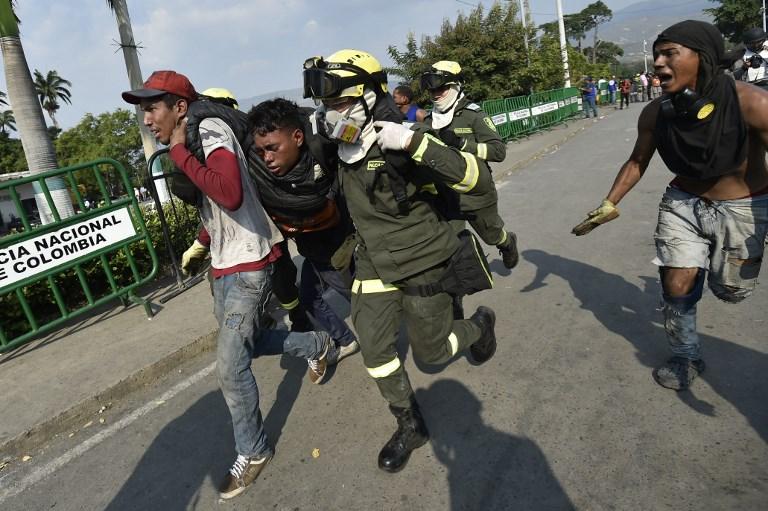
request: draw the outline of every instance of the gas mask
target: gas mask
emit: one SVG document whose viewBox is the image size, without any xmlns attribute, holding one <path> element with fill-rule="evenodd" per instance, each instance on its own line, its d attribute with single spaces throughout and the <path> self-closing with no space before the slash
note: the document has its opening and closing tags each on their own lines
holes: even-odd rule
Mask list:
<svg viewBox="0 0 768 511">
<path fill-rule="evenodd" d="M 374 92 L 366 89 L 364 95 L 342 112 L 328 107 L 323 102 L 317 109 L 314 117 L 316 125 L 316 131 L 330 139 L 344 144 L 358 144 L 365 128 L 370 124 L 371 109 L 375 103 L 376 97 Z"/>
</svg>

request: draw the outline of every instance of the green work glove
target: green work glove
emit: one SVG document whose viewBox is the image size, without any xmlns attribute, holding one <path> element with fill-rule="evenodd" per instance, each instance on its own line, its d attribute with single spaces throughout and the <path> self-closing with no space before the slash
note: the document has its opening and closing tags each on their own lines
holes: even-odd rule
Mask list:
<svg viewBox="0 0 768 511">
<path fill-rule="evenodd" d="M 334 253 L 331 258 L 331 265 L 338 271 L 345 271 L 350 267 L 355 249 L 357 244 L 354 233 L 349 235 Z"/>
<path fill-rule="evenodd" d="M 573 228 L 571 232 L 577 236 L 581 236 L 589 233 L 596 227 L 614 219 L 619 216 L 619 211 L 613 203 L 607 199 L 604 199 L 598 208 L 590 212 L 585 220 Z"/>
<path fill-rule="evenodd" d="M 181 261 L 181 269 L 184 276 L 194 275 L 200 270 L 201 266 L 209 251 L 210 250 L 196 239 L 191 246 L 183 253 Z"/>
</svg>

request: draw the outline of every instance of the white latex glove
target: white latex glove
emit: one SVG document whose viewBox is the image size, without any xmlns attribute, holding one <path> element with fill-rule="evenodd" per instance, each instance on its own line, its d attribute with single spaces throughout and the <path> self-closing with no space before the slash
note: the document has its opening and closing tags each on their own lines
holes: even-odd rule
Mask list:
<svg viewBox="0 0 768 511">
<path fill-rule="evenodd" d="M 377 143 L 382 150 L 402 151 L 407 150 L 412 138 L 414 132 L 407 127 L 398 123 L 387 121 L 376 121 L 373 125 L 376 130 L 376 137 Z"/>
<path fill-rule="evenodd" d="M 208 254 L 209 249 L 197 240 L 195 240 L 191 246 L 183 253 L 181 261 L 181 269 L 184 276 L 188 276 L 190 272 L 195 275 L 203 263 L 202 262 Z"/>
</svg>

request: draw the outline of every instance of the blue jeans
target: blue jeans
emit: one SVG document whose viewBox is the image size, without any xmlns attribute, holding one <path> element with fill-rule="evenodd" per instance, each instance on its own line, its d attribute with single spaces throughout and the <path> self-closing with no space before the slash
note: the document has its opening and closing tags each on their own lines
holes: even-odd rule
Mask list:
<svg viewBox="0 0 768 511">
<path fill-rule="evenodd" d="M 707 280 L 709 288 L 718 299 L 730 303 L 737 303 L 750 296 L 755 288 L 763 257 L 768 226 L 768 195 L 732 200 L 708 200 L 668 186 L 659 206 L 658 224 L 654 235 L 657 255 L 653 262 L 661 267 L 686 268 L 701 268 L 702 274 L 699 286 L 703 286 L 704 271 L 708 271 Z M 666 331 L 671 351 L 675 355 L 695 360 L 701 357 L 700 341 L 696 328 L 696 303 L 700 297 L 700 290 L 691 292 L 691 296 L 672 300 L 665 296 L 663 306 Z"/>
<path fill-rule="evenodd" d="M 591 109 L 595 118 L 598 116 L 596 106 L 596 101 L 594 96 L 585 96 L 583 101 L 585 116 L 585 118 L 589 118 L 589 113 L 590 109 Z"/>
<path fill-rule="evenodd" d="M 262 355 L 287 354 L 306 359 L 313 359 L 322 353 L 328 338 L 326 332 L 314 332 L 298 333 L 281 330 L 264 330 L 258 325 L 271 294 L 271 277 L 273 270 L 271 265 L 263 270 L 231 274 L 215 279 L 213 283 L 214 313 L 219 325 L 217 352 L 217 365 L 218 381 L 232 418 L 235 444 L 238 453 L 247 457 L 260 457 L 272 452 L 267 440 L 259 407 L 259 393 L 251 366 L 252 359 Z"/>
<path fill-rule="evenodd" d="M 356 336 L 350 329 L 345 322 L 330 306 L 323 297 L 324 292 L 330 288 L 333 289 L 349 302 L 351 298 L 352 275 L 349 271 L 343 273 L 338 271 L 329 264 L 305 259 L 301 269 L 300 296 L 300 301 L 307 309 L 319 329 L 327 331 L 340 346 L 346 346 L 356 340 Z"/>
</svg>

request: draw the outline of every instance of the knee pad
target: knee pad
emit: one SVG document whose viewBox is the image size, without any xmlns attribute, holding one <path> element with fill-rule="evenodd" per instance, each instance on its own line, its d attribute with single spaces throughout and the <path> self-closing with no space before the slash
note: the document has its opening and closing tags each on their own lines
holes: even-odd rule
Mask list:
<svg viewBox="0 0 768 511">
<path fill-rule="evenodd" d="M 665 305 L 680 313 L 685 313 L 692 309 L 701 298 L 703 291 L 705 276 L 705 271 L 699 267 L 696 277 L 694 285 L 690 292 L 683 296 L 675 297 L 669 296 L 663 288 L 664 276 L 664 269 L 660 266 L 659 271 L 662 284 L 662 294 Z"/>
<path fill-rule="evenodd" d="M 752 289 L 746 289 L 720 284 L 714 284 L 710 283 L 710 288 L 714 295 L 719 299 L 728 303 L 739 303 L 752 294 Z"/>
</svg>

